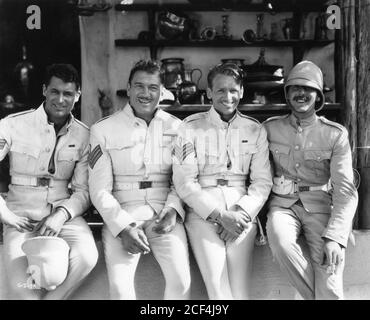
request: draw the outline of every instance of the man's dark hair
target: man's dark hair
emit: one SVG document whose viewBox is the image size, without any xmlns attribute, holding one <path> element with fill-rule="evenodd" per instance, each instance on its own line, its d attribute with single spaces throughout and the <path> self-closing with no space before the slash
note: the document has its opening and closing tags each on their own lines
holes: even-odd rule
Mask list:
<svg viewBox="0 0 370 320">
<path fill-rule="evenodd" d="M 80 78 L 76 69 L 70 64 L 64 64 L 60 63 L 62 64 L 55 64 L 49 65 L 46 69 L 44 80 L 45 87 L 46 86 L 48 86 L 52 77 L 54 76 L 62 80 L 67 83 L 75 83 L 76 89 L 76 90 L 80 90 L 81 86 Z"/>
<path fill-rule="evenodd" d="M 128 83 L 131 84 L 132 79 L 135 73 L 139 71 L 142 71 L 150 74 L 154 74 L 158 72 L 160 79 L 161 83 L 163 83 L 163 72 L 162 72 L 160 63 L 158 61 L 148 60 L 141 60 L 137 62 L 136 62 L 132 69 L 131 70 L 129 76 Z"/>
<path fill-rule="evenodd" d="M 217 65 L 210 70 L 208 74 L 207 79 L 208 87 L 212 89 L 213 83 L 213 79 L 219 74 L 225 75 L 233 77 L 236 83 L 242 86 L 243 85 L 242 81 L 243 81 L 244 74 L 243 70 L 239 68 L 236 64 L 232 63 L 223 63 Z"/>
</svg>

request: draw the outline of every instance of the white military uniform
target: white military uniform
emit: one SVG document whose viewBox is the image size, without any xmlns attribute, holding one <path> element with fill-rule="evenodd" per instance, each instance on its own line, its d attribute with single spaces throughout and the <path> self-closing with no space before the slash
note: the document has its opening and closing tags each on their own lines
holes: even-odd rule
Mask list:
<svg viewBox="0 0 370 320">
<path fill-rule="evenodd" d="M 165 112 L 158 109 L 148 127 L 144 120 L 135 116 L 132 108 L 128 103 L 123 110 L 117 112 L 111 116 L 101 120 L 92 126 L 90 138 L 91 150 L 89 164 L 89 185 L 92 202 L 103 218 L 105 225 L 103 229 L 103 242 L 110 285 L 111 299 L 135 299 L 134 276 L 140 255 L 127 253 L 123 248 L 119 234 L 124 228 L 133 223 L 142 228 L 147 236 L 151 249 L 161 268 L 166 280 L 165 299 L 184 299 L 189 297 L 190 281 L 190 274 L 186 234 L 182 222 L 184 215 L 182 203 L 171 184 L 172 165 L 171 154 L 173 140 L 176 135 L 180 120 Z M 157 216 L 164 207 L 173 207 L 181 217 L 172 232 L 165 234 L 158 234 L 152 230 Z"/>
<path fill-rule="evenodd" d="M 230 299 L 237 298 L 244 299 L 248 297 L 248 288 L 252 263 L 252 255 L 256 230 L 256 218 L 258 213 L 267 199 L 272 185 L 270 167 L 268 156 L 268 146 L 265 130 L 259 122 L 252 118 L 246 116 L 237 111 L 235 115 L 228 123 L 223 121 L 213 106 L 209 111 L 192 115 L 185 119 L 179 133 L 173 154 L 173 179 L 177 193 L 184 200 L 188 207 L 186 222 L 186 229 L 196 258 L 206 285 L 208 294 L 210 299 Z M 250 215 L 252 222 L 250 228 L 245 230 L 234 242 L 226 243 L 218 237 L 216 225 L 206 220 L 213 210 L 238 210 L 238 206 Z"/>
<path fill-rule="evenodd" d="M 91 231 L 81 215 L 89 208 L 90 204 L 87 182 L 88 137 L 89 131 L 86 126 L 74 118 L 72 114 L 64 127 L 56 135 L 53 124 L 49 123 L 43 105 L 37 109 L 11 115 L 0 121 L 0 162 L 9 152 L 11 182 L 6 202 L 7 207 L 17 215 L 26 217 L 39 221 L 51 214 L 57 207 L 64 207 L 72 217 L 66 222 L 58 236 L 64 239 L 71 248 L 69 258 L 70 262 L 68 275 L 65 281 L 55 290 L 47 293 L 45 299 L 60 299 L 65 298 L 73 291 L 95 266 L 97 259 L 97 251 Z M 15 228 L 4 226 L 4 250 L 5 264 L 10 284 L 11 291 L 20 299 L 31 299 L 40 297 L 40 290 L 30 290 L 27 286 L 27 260 L 21 246 L 25 239 L 36 236 L 35 232 L 18 232 Z"/>
</svg>

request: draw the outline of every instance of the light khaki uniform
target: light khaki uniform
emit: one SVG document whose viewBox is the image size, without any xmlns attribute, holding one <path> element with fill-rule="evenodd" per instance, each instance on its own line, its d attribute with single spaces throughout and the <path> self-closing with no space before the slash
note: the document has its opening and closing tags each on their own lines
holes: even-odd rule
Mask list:
<svg viewBox="0 0 370 320">
<path fill-rule="evenodd" d="M 177 193 L 185 202 L 188 208 L 186 223 L 187 232 L 201 272 L 206 285 L 208 294 L 210 299 L 244 299 L 248 297 L 253 247 L 256 233 L 256 217 L 268 197 L 272 185 L 266 132 L 262 125 L 252 118 L 243 115 L 238 111 L 228 123 L 223 121 L 213 107 L 207 112 L 199 113 L 186 118 L 180 130 L 173 156 L 173 179 Z M 219 238 L 216 225 L 206 220 L 214 209 L 225 210 L 238 210 L 238 206 L 247 212 L 253 222 L 234 242 L 226 243 Z"/>
<path fill-rule="evenodd" d="M 274 183 L 269 208 L 267 230 L 270 246 L 274 255 L 289 278 L 291 282 L 305 299 L 337 299 L 343 298 L 343 267 L 335 275 L 331 275 L 326 272 L 326 267 L 322 266 L 322 258 L 323 238 L 327 238 L 335 241 L 345 248 L 352 228 L 352 220 L 356 209 L 358 198 L 357 192 L 353 182 L 352 159 L 347 131 L 343 126 L 316 115 L 304 120 L 298 121 L 294 114 L 268 119 L 264 124 L 267 131 L 270 151 L 273 157 L 274 171 Z M 309 248 L 311 261 L 307 261 L 303 254 L 297 240 L 302 231 L 304 235 Z"/>
<path fill-rule="evenodd" d="M 103 218 L 105 225 L 103 229 L 103 242 L 110 286 L 111 298 L 116 299 L 135 299 L 134 277 L 140 254 L 130 254 L 125 251 L 118 236 L 121 231 L 131 223 L 135 223 L 143 229 L 148 239 L 151 249 L 161 268 L 166 280 L 165 299 L 184 299 L 189 297 L 190 281 L 190 274 L 186 234 L 182 222 L 184 215 L 182 203 L 174 189 L 171 182 L 172 168 L 171 151 L 180 120 L 161 110 L 157 110 L 154 117 L 148 126 L 144 120 L 135 116 L 132 108 L 128 103 L 123 110 L 117 112 L 111 116 L 101 120 L 92 126 L 90 138 L 91 150 L 89 164 L 89 185 L 92 202 Z M 157 234 L 152 229 L 155 223 L 155 219 L 165 206 L 174 208 L 181 217 L 172 232 L 165 234 Z"/>
<path fill-rule="evenodd" d="M 97 259 L 97 250 L 89 227 L 81 216 L 90 206 L 87 182 L 88 137 L 89 131 L 85 125 L 78 121 L 71 115 L 69 120 L 56 136 L 53 125 L 49 123 L 43 105 L 37 109 L 11 115 L 0 121 L 0 162 L 8 153 L 10 160 L 10 170 L 11 182 L 6 202 L 7 207 L 17 215 L 29 217 L 34 220 L 39 221 L 51 214 L 58 207 L 64 207 L 71 214 L 71 219 L 64 224 L 59 236 L 68 242 L 70 249 L 70 267 L 66 280 L 54 291 L 49 292 L 44 298 L 57 299 L 66 298 L 80 283 L 95 266 Z M 28 238 L 37 235 L 33 232 L 20 233 L 14 228 L 4 226 L 4 246 L 5 262 L 11 290 L 19 299 L 36 298 L 40 296 L 40 290 L 32 290 L 24 288 L 27 281 L 27 260 L 21 248 L 23 241 Z"/>
</svg>

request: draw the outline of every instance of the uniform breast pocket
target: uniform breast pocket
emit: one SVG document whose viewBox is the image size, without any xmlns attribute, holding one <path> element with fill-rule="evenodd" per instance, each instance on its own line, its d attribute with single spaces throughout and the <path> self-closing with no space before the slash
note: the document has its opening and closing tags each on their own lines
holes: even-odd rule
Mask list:
<svg viewBox="0 0 370 320">
<path fill-rule="evenodd" d="M 216 146 L 212 145 L 209 145 L 207 149 L 206 147 L 205 154 L 205 164 L 210 166 L 217 165 L 218 163 L 219 154 Z"/>
<path fill-rule="evenodd" d="M 270 143 L 269 146 L 270 152 L 272 153 L 274 161 L 274 164 L 283 169 L 284 169 L 288 168 L 290 159 L 290 147 L 286 145 L 275 143 Z"/>
<path fill-rule="evenodd" d="M 173 140 L 172 136 L 163 136 L 162 140 L 160 142 L 160 157 L 158 157 L 159 164 L 161 173 L 170 173 L 172 168 L 172 159 L 171 155 L 172 155 L 173 144 Z"/>
<path fill-rule="evenodd" d="M 41 150 L 41 148 L 37 146 L 30 145 L 23 143 L 15 142 L 12 143 L 10 150 L 10 168 L 11 170 L 19 173 L 34 174 L 37 168 L 38 163 Z"/>
<path fill-rule="evenodd" d="M 306 163 L 306 167 L 315 171 L 316 175 L 321 176 L 326 176 L 330 170 L 331 151 L 323 150 L 308 150 L 304 151 L 304 159 Z"/>
<path fill-rule="evenodd" d="M 81 158 L 81 153 L 83 152 L 79 149 L 74 149 L 72 150 L 60 150 L 57 157 L 57 170 L 58 174 L 61 178 L 68 179 L 73 175 L 73 171 L 75 167 L 76 162 Z"/>
<path fill-rule="evenodd" d="M 248 173 L 251 161 L 252 158 L 255 153 L 257 153 L 258 149 L 257 150 L 257 145 L 253 144 L 247 144 L 241 143 L 239 149 L 240 151 L 239 160 L 243 173 Z"/>
<path fill-rule="evenodd" d="M 121 141 L 119 142 L 115 142 L 107 143 L 106 148 L 110 156 L 112 163 L 113 170 L 114 174 L 120 175 L 125 174 L 135 174 L 139 170 L 142 165 L 143 159 L 143 144 L 136 144 L 130 141 Z"/>
</svg>

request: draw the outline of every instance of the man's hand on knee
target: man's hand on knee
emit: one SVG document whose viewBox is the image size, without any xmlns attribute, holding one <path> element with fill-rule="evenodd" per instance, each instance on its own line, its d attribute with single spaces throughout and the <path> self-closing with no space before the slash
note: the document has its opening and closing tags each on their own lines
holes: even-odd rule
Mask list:
<svg viewBox="0 0 370 320">
<path fill-rule="evenodd" d="M 219 224 L 217 232 L 221 240 L 225 241 L 226 242 L 230 242 L 234 241 L 239 237 L 237 236 L 236 236 L 220 225 Z"/>
<path fill-rule="evenodd" d="M 244 230 L 245 229 L 249 227 L 250 219 L 243 211 L 231 211 L 225 210 L 221 212 L 220 219 L 221 225 L 226 229 L 232 234 L 235 236 L 239 236 Z"/>
<path fill-rule="evenodd" d="M 120 232 L 119 237 L 121 238 L 122 244 L 124 248 L 128 253 L 135 254 L 141 253 L 145 254 L 150 252 L 150 248 L 149 243 L 145 234 L 143 230 L 134 226 L 128 226 Z"/>
<path fill-rule="evenodd" d="M 35 231 L 38 231 L 40 236 L 58 236 L 64 224 L 68 219 L 68 217 L 62 209 L 57 209 L 56 211 L 45 218 L 37 225 Z"/>
<path fill-rule="evenodd" d="M 177 211 L 174 208 L 170 207 L 165 207 L 160 213 L 157 218 L 155 222 L 156 222 L 156 226 L 153 227 L 153 231 L 157 233 L 162 234 L 168 233 L 172 231 L 175 228 L 176 224 Z"/>
<path fill-rule="evenodd" d="M 342 265 L 344 258 L 344 248 L 341 247 L 340 244 L 334 241 L 329 239 L 325 239 L 324 245 L 323 248 L 323 260 L 322 264 L 327 267 L 327 272 L 333 274 L 337 272 L 338 268 Z"/>
</svg>

